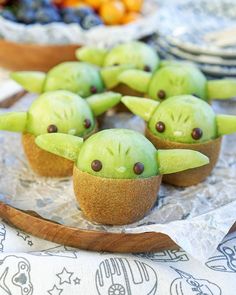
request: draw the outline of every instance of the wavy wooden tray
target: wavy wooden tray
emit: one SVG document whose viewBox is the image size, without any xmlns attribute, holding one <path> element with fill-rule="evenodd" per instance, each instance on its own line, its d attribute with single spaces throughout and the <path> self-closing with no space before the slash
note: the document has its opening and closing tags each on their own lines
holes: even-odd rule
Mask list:
<svg viewBox="0 0 236 295">
<path fill-rule="evenodd" d="M 32 70 L 47 71 L 54 66 L 64 61 L 69 61 L 76 60 L 75 54 L 75 50 L 81 46 L 77 45 L 46 45 L 24 44 L 16 43 L 4 40 L 0 40 L 0 66 L 7 68 L 11 70 Z"/>
<path fill-rule="evenodd" d="M 0 216 L 10 224 L 28 233 L 36 236 L 56 243 L 87 250 L 97 251 L 118 252 L 134 252 L 152 252 L 170 249 L 177 249 L 180 247 L 168 236 L 161 233 L 150 232 L 137 234 L 113 233 L 84 230 L 78 228 L 65 226 L 42 218 L 35 213 L 22 211 L 0 202 Z M 236 231 L 236 222 L 230 231 Z"/>
</svg>

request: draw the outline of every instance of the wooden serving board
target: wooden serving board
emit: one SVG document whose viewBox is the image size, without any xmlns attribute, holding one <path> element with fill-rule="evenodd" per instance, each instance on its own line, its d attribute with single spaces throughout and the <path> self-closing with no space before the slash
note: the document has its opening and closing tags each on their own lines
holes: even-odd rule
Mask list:
<svg viewBox="0 0 236 295">
<path fill-rule="evenodd" d="M 171 249 L 177 249 L 180 247 L 168 236 L 161 233 L 150 232 L 137 234 L 113 233 L 98 231 L 91 231 L 63 225 L 42 218 L 33 212 L 26 212 L 12 207 L 0 201 L 0 217 L 10 224 L 26 232 L 27 233 L 56 243 L 87 250 L 96 251 L 117 252 L 124 253 L 133 252 L 131 253 L 144 252 L 156 252 Z M 230 231 L 236 231 L 236 222 Z"/>
<path fill-rule="evenodd" d="M 43 45 L 16 43 L 4 40 L 0 40 L 0 66 L 12 70 L 30 70 L 47 71 L 54 66 L 62 62 L 67 61 L 71 61 L 76 60 L 75 54 L 75 50 L 81 46 L 77 45 Z"/>
</svg>

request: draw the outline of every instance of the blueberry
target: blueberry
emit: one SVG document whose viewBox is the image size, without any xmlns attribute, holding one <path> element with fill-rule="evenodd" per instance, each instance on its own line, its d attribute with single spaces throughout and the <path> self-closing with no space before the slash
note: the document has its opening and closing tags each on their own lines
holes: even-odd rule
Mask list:
<svg viewBox="0 0 236 295">
<path fill-rule="evenodd" d="M 81 17 L 77 16 L 74 10 L 70 8 L 66 8 L 62 10 L 61 9 L 62 18 L 65 23 L 76 23 L 80 24 L 81 19 L 79 18 Z"/>
<path fill-rule="evenodd" d="M 53 8 L 55 7 L 51 2 L 50 0 L 21 0 L 21 5 L 27 8 L 35 9 L 35 10 L 43 8 Z"/>
<path fill-rule="evenodd" d="M 22 22 L 26 24 L 30 24 L 35 22 L 35 19 L 36 15 L 34 10 L 32 9 L 21 7 L 17 12 L 17 17 L 18 21 Z"/>
<path fill-rule="evenodd" d="M 36 13 L 36 21 L 42 24 L 45 24 L 53 22 L 57 22 L 61 21 L 61 17 L 57 9 L 56 9 L 52 7 L 47 7 L 39 9 Z"/>
<path fill-rule="evenodd" d="M 63 18 L 64 23 L 68 23 L 66 24 L 72 23 L 76 23 L 80 24 L 80 20 L 81 21 L 79 17 L 76 15 L 72 13 L 71 13 L 64 15 Z"/>
<path fill-rule="evenodd" d="M 75 12 L 77 16 L 78 16 L 82 19 L 89 15 L 94 15 L 94 10 L 92 8 L 88 7 L 81 7 L 73 10 L 75 11 Z"/>
<path fill-rule="evenodd" d="M 35 1 L 29 0 L 20 0 L 19 3 L 20 6 L 24 6 L 31 7 L 32 4 L 36 2 Z"/>
<path fill-rule="evenodd" d="M 1 12 L 1 16 L 6 19 L 11 21 L 16 22 L 17 20 L 15 15 L 9 10 L 4 10 Z"/>
<path fill-rule="evenodd" d="M 101 19 L 96 15 L 95 14 L 92 14 L 88 15 L 82 19 L 81 23 L 81 27 L 86 30 L 88 30 L 93 27 L 95 26 L 102 25 L 103 23 Z"/>
</svg>

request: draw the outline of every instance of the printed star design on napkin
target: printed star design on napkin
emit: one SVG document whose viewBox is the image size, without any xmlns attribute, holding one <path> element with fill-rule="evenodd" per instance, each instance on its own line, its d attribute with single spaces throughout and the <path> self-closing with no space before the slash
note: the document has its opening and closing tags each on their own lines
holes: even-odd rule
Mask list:
<svg viewBox="0 0 236 295">
<path fill-rule="evenodd" d="M 64 267 L 61 273 L 56 274 L 56 275 L 60 280 L 60 285 L 64 284 L 65 283 L 71 284 L 71 278 L 74 273 L 72 272 L 66 271 L 68 270 Z"/>
<path fill-rule="evenodd" d="M 30 236 L 22 232 L 18 231 L 17 232 L 17 236 L 21 237 L 25 242 L 28 238 L 30 238 Z"/>
<path fill-rule="evenodd" d="M 28 245 L 31 246 L 33 246 L 33 242 L 30 240 L 29 242 L 28 240 Z"/>
<path fill-rule="evenodd" d="M 52 289 L 47 291 L 50 295 L 60 295 L 62 293 L 63 289 L 60 289 L 56 287 L 58 286 L 54 285 Z"/>
<path fill-rule="evenodd" d="M 75 285 L 79 285 L 81 281 L 81 279 L 80 279 L 77 277 L 73 280 Z"/>
</svg>

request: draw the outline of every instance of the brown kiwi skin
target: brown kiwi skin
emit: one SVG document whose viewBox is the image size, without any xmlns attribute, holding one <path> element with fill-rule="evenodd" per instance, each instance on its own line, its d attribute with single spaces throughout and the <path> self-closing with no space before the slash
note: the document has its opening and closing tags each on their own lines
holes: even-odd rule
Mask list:
<svg viewBox="0 0 236 295">
<path fill-rule="evenodd" d="M 65 177 L 72 176 L 73 170 L 73 162 L 43 150 L 35 144 L 35 136 L 25 132 L 22 136 L 22 142 L 25 154 L 33 171 L 41 176 L 48 177 Z"/>
<path fill-rule="evenodd" d="M 105 225 L 121 225 L 133 223 L 143 218 L 155 204 L 161 182 L 162 176 L 155 176 L 147 178 L 135 179 L 113 179 L 98 177 L 92 175 L 81 171 L 75 166 L 74 167 L 73 178 L 75 195 L 81 209 L 88 220 Z"/>
<path fill-rule="evenodd" d="M 33 171 L 37 174 L 44 177 L 67 177 L 72 176 L 73 172 L 73 168 L 74 162 L 71 161 L 43 150 L 35 144 L 35 136 L 29 133 L 22 133 L 22 143 L 24 150 L 26 156 L 30 165 Z M 84 138 L 86 139 L 97 131 L 97 123 L 94 130 L 88 135 Z"/>
<path fill-rule="evenodd" d="M 219 158 L 221 148 L 222 136 L 217 138 L 203 143 L 189 144 L 179 143 L 161 139 L 151 133 L 151 131 L 146 127 L 145 135 L 153 144 L 157 149 L 187 149 L 194 150 L 200 152 L 210 158 L 210 163 L 204 166 L 187 170 L 185 171 L 171 174 L 167 174 L 163 176 L 163 182 L 166 183 L 177 186 L 186 187 L 190 186 L 195 185 L 203 181 L 210 175 L 216 164 Z"/>
</svg>

